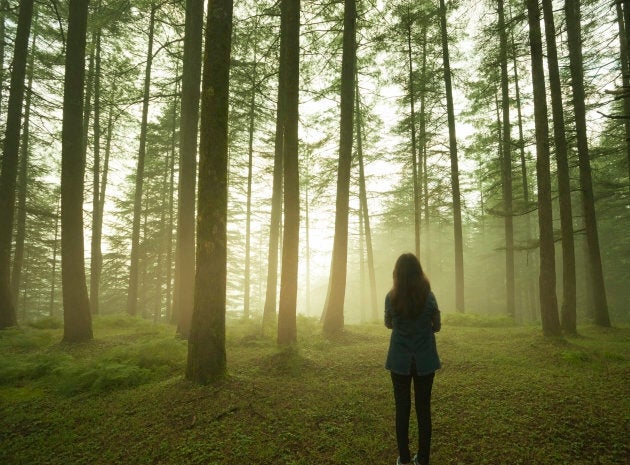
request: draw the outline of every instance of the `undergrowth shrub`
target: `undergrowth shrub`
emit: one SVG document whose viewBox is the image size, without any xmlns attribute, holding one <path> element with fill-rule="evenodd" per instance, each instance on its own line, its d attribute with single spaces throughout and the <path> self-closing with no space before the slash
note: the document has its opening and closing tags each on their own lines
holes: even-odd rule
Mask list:
<svg viewBox="0 0 630 465">
<path fill-rule="evenodd" d="M 92 365 L 74 365 L 63 368 L 55 372 L 58 376 L 57 391 L 61 394 L 67 396 L 71 396 L 81 393 L 88 392 L 97 393 L 108 392 L 117 389 L 135 387 L 151 380 L 150 371 L 137 366 L 113 362 L 100 361 Z"/>
<path fill-rule="evenodd" d="M 40 329 L 59 329 L 63 328 L 63 320 L 57 317 L 47 317 L 27 322 L 27 325 L 33 328 Z"/>
<path fill-rule="evenodd" d="M 6 356 L 0 359 L 0 384 L 9 385 L 22 383 L 28 381 L 33 381 L 48 375 L 65 366 L 71 363 L 72 359 L 69 355 L 54 353 L 40 353 L 26 357 L 22 357 Z"/>
<path fill-rule="evenodd" d="M 51 344 L 54 336 L 49 332 L 45 331 L 34 330 L 30 328 L 9 328 L 0 331 L 0 353 L 4 354 L 16 352 L 42 351 Z"/>
</svg>

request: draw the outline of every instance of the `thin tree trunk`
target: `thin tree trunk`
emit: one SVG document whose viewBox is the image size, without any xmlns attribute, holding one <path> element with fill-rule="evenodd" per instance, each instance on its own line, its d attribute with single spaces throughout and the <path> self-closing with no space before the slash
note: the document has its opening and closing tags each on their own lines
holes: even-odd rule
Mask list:
<svg viewBox="0 0 630 465">
<path fill-rule="evenodd" d="M 54 231 L 53 252 L 52 258 L 51 277 L 51 286 L 49 304 L 49 316 L 52 317 L 54 316 L 54 305 L 55 301 L 56 281 L 56 272 L 57 256 L 58 246 L 59 230 L 60 208 L 61 199 L 59 198 L 57 203 L 57 207 L 55 215 L 55 226 Z"/>
<path fill-rule="evenodd" d="M 418 175 L 421 184 L 420 187 L 424 204 L 424 242 L 426 246 L 423 256 L 423 261 L 425 268 L 430 267 L 431 256 L 430 237 L 430 223 L 429 200 L 428 187 L 427 164 L 427 152 L 428 140 L 426 132 L 426 91 L 420 91 L 420 112 L 419 119 L 420 147 L 418 155 L 419 159 L 418 163 L 419 171 Z M 425 23 L 422 27 L 422 63 L 420 81 L 425 85 L 427 78 L 427 33 L 428 29 Z"/>
<path fill-rule="evenodd" d="M 281 228 L 281 223 L 283 188 L 284 126 L 286 110 L 286 27 L 286 21 L 281 18 L 280 33 L 280 54 L 278 76 L 278 86 L 274 148 L 273 180 L 271 206 L 269 241 L 267 260 L 268 265 L 267 269 L 266 292 L 263 314 L 262 329 L 263 334 L 270 332 L 276 325 L 276 318 L 278 269 L 279 239 Z M 284 3 L 281 2 L 282 16 L 284 16 Z"/>
<path fill-rule="evenodd" d="M 622 62 L 622 82 L 625 89 L 630 88 L 630 0 L 622 0 L 623 6 L 623 18 L 622 20 L 624 33 L 621 40 L 626 45 L 621 45 L 621 53 L 622 61 L 624 58 L 624 48 L 625 50 L 625 72 L 624 69 L 624 65 Z M 626 119 L 625 122 L 627 150 L 627 163 L 629 188 L 630 186 L 630 120 Z M 624 100 L 624 111 L 626 115 L 630 115 L 630 98 L 626 97 Z"/>
<path fill-rule="evenodd" d="M 357 154 L 359 165 L 359 192 L 362 217 L 364 232 L 365 236 L 370 290 L 371 318 L 375 320 L 378 319 L 378 311 L 376 291 L 376 284 L 371 229 L 367 197 L 367 192 L 365 179 L 362 141 L 363 125 L 358 82 L 358 75 L 355 85 L 355 99 L 357 150 Z"/>
<path fill-rule="evenodd" d="M 64 342 L 78 342 L 92 339 L 91 315 L 86 283 L 84 257 L 83 218 L 83 198 L 85 162 L 82 121 L 86 36 L 88 5 L 85 0 L 70 0 L 69 8 L 64 89 L 62 136 L 61 210 L 61 232 L 62 280 L 64 311 Z"/>
<path fill-rule="evenodd" d="M 28 43 L 33 12 L 33 0 L 21 0 L 14 50 L 14 56 L 11 77 L 11 87 L 9 97 L 0 179 L 0 235 L 0 329 L 17 325 L 17 320 L 15 306 L 12 297 L 10 282 L 10 268 L 12 233 L 15 208 L 15 192 L 17 173 L 23 99 L 24 95 Z"/>
<path fill-rule="evenodd" d="M 254 68 L 251 72 L 251 90 L 248 127 L 248 165 L 247 188 L 246 215 L 246 228 L 245 237 L 246 241 L 245 250 L 244 291 L 244 318 L 249 320 L 250 308 L 251 252 L 251 214 L 252 192 L 253 158 L 253 144 L 255 125 L 256 95 L 256 48 L 254 45 Z"/>
<path fill-rule="evenodd" d="M 570 68 L 577 141 L 579 168 L 583 210 L 589 254 L 589 267 L 592 274 L 592 284 L 595 309 L 594 308 L 595 324 L 609 328 L 610 324 L 601 257 L 590 163 L 586 123 L 585 95 L 583 81 L 583 67 L 581 38 L 580 9 L 579 1 L 565 0 L 565 10 L 567 29 L 567 42 L 569 50 Z"/>
<path fill-rule="evenodd" d="M 630 24 L 624 24 L 624 13 L 621 1 L 614 2 L 616 7 L 619 34 L 620 50 L 620 60 L 622 79 L 622 85 L 625 92 L 630 88 L 630 66 L 628 49 L 627 28 L 630 27 Z M 630 188 L 630 119 L 624 119 L 626 160 L 628 167 L 628 184 Z M 623 100 L 623 109 L 626 116 L 630 116 L 630 98 L 626 96 Z"/>
<path fill-rule="evenodd" d="M 506 266 L 506 275 L 507 313 L 511 318 L 515 318 L 515 280 L 514 247 L 513 204 L 512 177 L 512 147 L 510 113 L 510 104 L 507 47 L 507 35 L 504 11 L 504 0 L 498 0 L 498 6 L 500 45 L 502 112 L 502 143 L 503 147 L 502 154 L 502 189 L 504 205 L 504 221 L 506 252 L 505 260 Z"/>
<path fill-rule="evenodd" d="M 522 189 L 525 208 L 529 209 L 530 198 L 529 197 L 529 184 L 525 153 L 525 144 L 524 137 L 521 99 L 519 81 L 517 56 L 513 33 L 513 29 L 510 29 L 510 39 L 513 61 L 513 68 L 515 92 L 515 101 L 517 112 L 518 142 Z M 534 302 L 533 296 L 535 286 L 534 279 L 530 271 L 530 251 L 525 251 L 527 267 L 523 271 L 528 302 Z M 525 240 L 529 243 L 532 232 L 531 215 L 526 212 L 525 229 Z M 531 309 L 532 314 L 536 314 L 536 309 Z"/>
<path fill-rule="evenodd" d="M 173 251 L 174 206 L 174 185 L 175 167 L 176 149 L 177 119 L 177 99 L 180 94 L 179 83 L 176 81 L 175 92 L 175 104 L 173 108 L 171 143 L 169 162 L 168 206 L 168 212 L 166 256 L 166 274 L 165 279 L 166 283 L 165 296 L 165 319 L 169 322 L 169 313 L 171 306 L 173 280 L 172 275 L 173 263 L 172 259 Z M 177 64 L 177 74 L 179 74 L 179 61 Z"/>
<path fill-rule="evenodd" d="M 174 291 L 171 321 L 178 324 L 177 333 L 186 339 L 190 333 L 190 328 L 193 306 L 195 275 L 195 205 L 196 183 L 196 162 L 199 116 L 199 108 L 202 52 L 203 16 L 203 0 L 186 0 L 186 18 L 183 63 L 180 133 L 178 200 L 175 264 Z"/>
<path fill-rule="evenodd" d="M 330 334 L 344 330 L 344 304 L 346 287 L 347 265 L 348 230 L 350 173 L 352 159 L 353 129 L 353 115 L 355 82 L 356 52 L 356 0 L 344 0 L 344 11 L 343 49 L 342 58 L 340 136 L 338 172 L 336 198 L 335 232 L 333 244 L 332 260 L 328 293 L 325 304 L 323 328 L 325 333 Z"/>
<path fill-rule="evenodd" d="M 230 61 L 233 0 L 215 0 L 208 3 L 208 18 L 206 30 L 206 48 L 204 61 L 201 124 L 197 234 L 197 244 L 194 306 L 189 339 L 186 378 L 201 384 L 222 378 L 226 371 L 225 330 L 227 262 L 227 211 L 228 189 L 227 182 L 228 148 L 229 71 Z"/>
<path fill-rule="evenodd" d="M 100 170 L 100 139 L 101 135 L 100 122 L 100 92 L 101 36 L 100 31 L 95 34 L 95 66 L 94 89 L 94 117 L 93 130 L 94 134 L 93 159 L 93 168 L 92 173 L 93 177 L 92 216 L 92 236 L 91 241 L 90 300 L 92 307 L 92 313 L 97 316 L 100 312 L 99 297 L 102 262 L 101 240 L 102 236 L 102 214 L 100 206 L 101 202 L 100 197 Z"/>
<path fill-rule="evenodd" d="M 17 184 L 18 189 L 17 194 L 18 199 L 16 229 L 15 246 L 13 261 L 13 269 L 11 277 L 12 294 L 16 307 L 17 312 L 19 292 L 20 287 L 24 253 L 26 230 L 26 205 L 28 178 L 30 127 L 30 117 L 32 97 L 32 90 L 34 70 L 34 59 L 38 34 L 37 19 L 37 12 L 35 9 L 33 23 L 33 34 L 28 66 L 28 81 L 25 98 L 22 135 L 19 149 L 20 153 L 19 170 Z"/>
<path fill-rule="evenodd" d="M 300 204 L 299 187 L 298 142 L 299 100 L 299 60 L 300 0 L 281 0 L 285 3 L 286 27 L 286 64 L 285 99 L 286 107 L 284 129 L 284 180 L 285 184 L 284 195 L 284 226 L 282 250 L 282 263 L 278 318 L 278 334 L 277 341 L 280 346 L 295 343 L 297 339 L 296 316 L 298 272 Z"/>
<path fill-rule="evenodd" d="M 135 185 L 134 206 L 132 230 L 129 280 L 127 302 L 127 313 L 131 315 L 137 315 L 138 287 L 138 278 L 140 225 L 142 205 L 142 197 L 145 159 L 146 153 L 146 144 L 147 124 L 153 53 L 153 47 L 155 16 L 157 7 L 154 3 L 151 7 L 148 41 L 147 61 L 145 71 L 143 98 L 142 117 Z"/>
<path fill-rule="evenodd" d="M 452 90 L 450 63 L 447 32 L 446 9 L 444 0 L 440 0 L 440 15 L 444 72 L 447 112 L 449 131 L 449 141 L 451 168 L 451 181 L 453 206 L 454 228 L 455 268 L 455 307 L 458 312 L 464 312 L 464 277 L 463 244 L 460 188 L 459 183 L 459 175 L 456 131 Z"/>
<path fill-rule="evenodd" d="M 538 0 L 527 0 L 529 31 L 532 67 L 532 78 L 534 94 L 534 107 L 536 134 L 538 205 L 540 248 L 540 264 L 539 289 L 542 325 L 544 334 L 548 336 L 556 336 L 561 334 L 557 308 L 556 291 L 555 257 L 554 246 L 550 170 L 549 130 L 548 125 L 546 95 L 543 66 L 543 55 Z"/>
<path fill-rule="evenodd" d="M 305 248 L 306 274 L 305 278 L 306 282 L 306 295 L 305 304 L 306 314 L 310 316 L 311 312 L 311 260 L 310 237 L 310 203 L 309 199 L 310 177 L 309 169 L 310 163 L 308 156 L 305 162 L 306 178 L 304 183 L 305 199 L 305 205 L 304 209 L 305 219 Z"/>
<path fill-rule="evenodd" d="M 3 105 L 4 84 L 5 80 L 4 71 L 5 51 L 6 29 L 5 27 L 6 15 L 8 11 L 8 2 L 5 0 L 0 0 L 0 116 L 3 112 L 3 110 L 2 103 Z"/>
<path fill-rule="evenodd" d="M 552 0 L 542 0 L 547 49 L 547 58 L 552 107 L 555 146 L 556 154 L 562 240 L 563 272 L 563 299 L 561 309 L 561 327 L 564 332 L 570 334 L 576 334 L 576 280 L 575 257 L 569 168 L 561 83 L 556 43 L 556 39 Z"/>
<path fill-rule="evenodd" d="M 411 31 L 413 22 L 409 10 L 409 6 L 407 6 L 407 36 L 408 82 L 410 105 L 411 152 L 412 158 L 413 192 L 414 206 L 414 226 L 415 254 L 420 260 L 420 236 L 421 230 L 420 226 L 421 216 L 421 205 L 419 181 L 416 133 L 415 93 L 413 74 L 412 44 Z"/>
</svg>

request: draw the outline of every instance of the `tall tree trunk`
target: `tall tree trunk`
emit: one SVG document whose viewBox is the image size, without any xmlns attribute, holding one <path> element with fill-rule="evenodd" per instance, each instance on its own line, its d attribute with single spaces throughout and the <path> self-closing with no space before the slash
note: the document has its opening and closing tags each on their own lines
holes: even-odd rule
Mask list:
<svg viewBox="0 0 630 465">
<path fill-rule="evenodd" d="M 443 60 L 445 87 L 449 133 L 449 141 L 451 168 L 451 178 L 453 209 L 454 227 L 455 271 L 455 288 L 456 294 L 455 305 L 457 312 L 464 312 L 464 277 L 463 244 L 460 188 L 459 183 L 459 175 L 456 132 L 452 91 L 451 75 L 447 31 L 446 9 L 444 0 L 440 0 L 440 14 Z"/>
<path fill-rule="evenodd" d="M 83 224 L 83 184 L 85 167 L 82 122 L 86 37 L 88 2 L 84 0 L 70 0 L 69 9 L 64 88 L 62 136 L 61 210 L 62 283 L 64 310 L 64 342 L 78 342 L 93 339 L 90 309 L 85 276 Z"/>
<path fill-rule="evenodd" d="M 208 3 L 208 17 L 206 31 L 206 46 L 203 75 L 199 177 L 197 232 L 197 250 L 196 254 L 197 268 L 195 279 L 194 305 L 189 339 L 186 378 L 199 383 L 206 383 L 224 377 L 226 370 L 225 332 L 227 260 L 227 207 L 228 187 L 227 183 L 228 145 L 229 76 L 233 4 L 232 0 L 215 0 Z"/>
<path fill-rule="evenodd" d="M 299 60 L 300 0 L 281 0 L 285 5 L 284 12 L 286 16 L 285 67 L 286 74 L 285 89 L 284 156 L 284 226 L 282 250 L 282 264 L 280 290 L 278 318 L 278 334 L 277 341 L 279 345 L 286 345 L 297 342 L 296 313 L 298 272 L 300 207 L 299 186 L 298 140 L 299 100 Z"/>
<path fill-rule="evenodd" d="M 413 71 L 412 42 L 412 27 L 413 23 L 408 4 L 407 6 L 407 15 L 406 22 L 407 30 L 408 80 L 408 87 L 410 103 L 410 119 L 412 163 L 413 188 L 414 210 L 414 224 L 415 254 L 420 259 L 420 236 L 421 230 L 420 226 L 421 216 L 421 205 L 419 181 L 416 133 L 415 93 Z"/>
<path fill-rule="evenodd" d="M 510 29 L 510 39 L 513 67 L 515 94 L 515 103 L 517 111 L 518 141 L 520 172 L 524 204 L 526 209 L 529 209 L 530 198 L 529 197 L 529 184 L 525 152 L 525 146 L 523 126 L 522 109 L 518 70 L 517 53 L 513 33 L 513 29 Z M 533 275 L 529 271 L 531 262 L 529 250 L 526 250 L 526 258 L 527 268 L 523 270 L 527 297 L 529 302 L 534 302 L 535 284 Z M 532 232 L 531 216 L 528 211 L 525 215 L 525 240 L 529 242 Z M 531 308 L 531 314 L 536 314 L 536 308 Z M 510 23 L 512 19 L 510 16 Z"/>
<path fill-rule="evenodd" d="M 426 130 L 426 91 L 420 91 L 420 98 L 419 132 L 420 138 L 420 149 L 418 155 L 419 159 L 418 161 L 420 186 L 419 186 L 424 204 L 424 241 L 427 246 L 423 256 L 423 261 L 425 268 L 430 266 L 431 255 L 430 238 L 430 219 L 427 168 L 427 152 L 428 140 Z M 422 24 L 422 62 L 420 80 L 425 86 L 427 78 L 427 38 L 428 28 L 426 24 Z"/>
<path fill-rule="evenodd" d="M 564 115 L 560 74 L 558 59 L 552 0 L 542 0 L 547 49 L 547 57 L 552 107 L 555 147 L 556 153 L 561 226 L 563 261 L 563 299 L 561 309 L 561 327 L 565 333 L 572 334 L 577 333 L 576 322 L 576 276 L 571 191 Z"/>
<path fill-rule="evenodd" d="M 57 256 L 58 246 L 59 232 L 60 206 L 61 200 L 59 196 L 57 203 L 57 206 L 55 214 L 54 238 L 53 243 L 52 265 L 51 268 L 51 286 L 49 302 L 49 316 L 54 317 L 55 291 L 56 293 L 56 276 Z"/>
<path fill-rule="evenodd" d="M 26 203 L 28 178 L 30 127 L 30 119 L 32 96 L 32 90 L 34 70 L 34 59 L 38 34 L 37 19 L 37 11 L 34 12 L 32 40 L 28 66 L 28 81 L 26 92 L 24 107 L 23 125 L 20 145 L 19 149 L 20 153 L 19 167 L 17 183 L 18 190 L 17 193 L 17 216 L 16 227 L 15 248 L 13 260 L 13 269 L 11 277 L 12 294 L 16 307 L 16 314 L 19 306 L 18 300 L 20 287 L 24 253 L 26 230 Z"/>
<path fill-rule="evenodd" d="M 253 158 L 253 144 L 255 125 L 256 95 L 256 48 L 254 44 L 254 68 L 251 73 L 251 91 L 249 112 L 248 119 L 248 166 L 247 185 L 246 218 L 246 228 L 245 237 L 246 241 L 245 252 L 244 291 L 244 318 L 249 319 L 250 309 L 251 251 L 251 214 L 252 192 Z"/>
<path fill-rule="evenodd" d="M 515 318 L 515 280 L 514 247 L 513 204 L 512 177 L 512 147 L 510 113 L 510 104 L 507 47 L 507 34 L 503 0 L 498 0 L 498 7 L 500 46 L 501 90 L 502 100 L 501 104 L 502 110 L 502 144 L 503 148 L 502 155 L 502 189 L 504 205 L 504 221 L 506 252 L 505 260 L 506 266 L 506 278 L 507 312 L 510 317 Z"/>
<path fill-rule="evenodd" d="M 177 322 L 178 326 L 177 331 L 180 336 L 187 338 L 190 333 L 190 328 L 193 306 L 195 275 L 195 210 L 197 141 L 199 118 L 199 108 L 202 52 L 203 8 L 203 0 L 186 0 L 186 14 L 182 84 L 181 115 L 180 120 L 178 202 L 173 305 L 172 310 L 172 322 Z"/>
<path fill-rule="evenodd" d="M 364 168 L 362 136 L 363 130 L 363 124 L 357 73 L 356 75 L 355 90 L 356 93 L 355 98 L 357 153 L 359 165 L 359 183 L 360 209 L 362 214 L 360 219 L 363 223 L 366 245 L 368 273 L 369 277 L 371 313 L 371 318 L 374 320 L 378 319 L 378 311 L 376 291 L 376 283 L 372 239 L 367 196 Z M 361 275 L 363 280 L 363 273 Z"/>
<path fill-rule="evenodd" d="M 0 0 L 0 115 L 3 113 L 3 109 L 2 105 L 3 103 L 4 79 L 4 65 L 5 51 L 6 29 L 5 27 L 6 15 L 8 11 L 8 4 L 7 0 Z"/>
<path fill-rule="evenodd" d="M 13 223 L 15 208 L 15 191 L 17 174 L 23 100 L 25 87 L 24 83 L 26 70 L 28 43 L 33 12 L 33 0 L 21 0 L 14 50 L 14 55 L 11 76 L 11 85 L 9 97 L 0 179 L 0 241 L 0 329 L 17 325 L 17 320 L 15 306 L 11 295 L 10 276 L 11 248 Z"/>
<path fill-rule="evenodd" d="M 283 188 L 284 128 L 286 109 L 286 29 L 287 25 L 284 12 L 285 4 L 281 1 L 280 50 L 278 77 L 278 86 L 274 148 L 273 180 L 271 206 L 269 240 L 267 261 L 268 265 L 267 269 L 266 290 L 262 326 L 262 333 L 269 333 L 276 325 L 276 314 L 279 246 L 279 239 L 281 228 L 281 221 Z"/>
<path fill-rule="evenodd" d="M 348 227 L 350 173 L 352 158 L 353 130 L 354 85 L 356 60 L 356 0 L 344 0 L 344 22 L 342 62 L 340 135 L 338 173 L 336 199 L 335 232 L 333 244 L 333 252 L 328 293 L 325 304 L 323 328 L 325 333 L 330 334 L 343 330 L 344 322 L 344 305 L 346 285 L 347 265 Z"/>
<path fill-rule="evenodd" d="M 304 183 L 305 203 L 304 201 L 305 229 L 305 257 L 306 271 L 305 282 L 306 293 L 305 306 L 306 314 L 310 316 L 311 312 L 311 260 L 310 237 L 310 202 L 309 198 L 310 180 L 310 175 L 309 170 L 310 162 L 307 155 L 305 162 L 306 178 Z"/>
<path fill-rule="evenodd" d="M 166 268 L 165 279 L 166 283 L 165 296 L 165 319 L 169 322 L 169 313 L 171 308 L 173 279 L 172 280 L 173 264 L 172 256 L 173 254 L 173 240 L 174 218 L 174 187 L 175 163 L 177 144 L 176 138 L 177 132 L 177 110 L 178 96 L 180 95 L 179 82 L 176 82 L 175 89 L 175 104 L 173 110 L 171 140 L 171 144 L 169 162 L 168 204 L 168 214 L 166 248 Z M 177 72 L 179 75 L 179 61 L 177 64 Z"/>
<path fill-rule="evenodd" d="M 127 313 L 131 315 L 136 315 L 137 311 L 138 291 L 138 281 L 140 225 L 142 205 L 142 198 L 145 158 L 146 154 L 146 144 L 147 124 L 153 53 L 153 46 L 155 17 L 157 6 L 152 3 L 151 8 L 148 41 L 147 61 L 146 63 L 144 85 L 141 129 L 140 134 L 139 149 L 135 183 L 134 206 L 132 230 L 129 280 L 127 302 Z"/>
<path fill-rule="evenodd" d="M 101 240 L 102 236 L 102 217 L 100 193 L 101 190 L 100 185 L 100 139 L 101 135 L 100 122 L 100 89 L 101 41 L 101 36 L 100 31 L 95 34 L 95 65 L 94 98 L 94 117 L 93 130 L 94 134 L 93 159 L 93 168 L 92 173 L 93 177 L 92 216 L 92 227 L 90 273 L 90 300 L 92 307 L 92 313 L 96 315 L 100 313 L 99 297 L 102 262 Z"/>
<path fill-rule="evenodd" d="M 580 14 L 580 5 L 578 1 L 565 0 L 565 10 L 567 30 L 567 42 L 569 50 L 570 68 L 577 141 L 579 168 L 583 210 L 589 254 L 589 267 L 592 274 L 592 287 L 595 307 L 594 311 L 595 323 L 600 326 L 609 327 L 610 323 L 600 250 L 590 163 L 587 134 L 586 121 L 585 96 L 583 80 L 583 68 Z"/>
<path fill-rule="evenodd" d="M 619 34 L 620 50 L 620 60 L 622 79 L 622 84 L 623 88 L 626 92 L 630 87 L 630 68 L 628 44 L 628 28 L 630 24 L 625 23 L 623 10 L 621 0 L 614 3 L 616 7 Z M 628 167 L 628 184 L 630 188 L 630 119 L 624 119 L 626 160 Z M 630 98 L 626 96 L 623 100 L 624 115 L 630 115 Z"/>
<path fill-rule="evenodd" d="M 555 257 L 553 231 L 550 167 L 549 132 L 547 114 L 546 92 L 544 78 L 542 40 L 540 26 L 540 12 L 537 0 L 527 0 L 529 31 L 532 67 L 532 77 L 534 96 L 534 107 L 536 134 L 538 205 L 540 249 L 540 264 L 539 287 L 542 324 L 544 334 L 548 336 L 555 336 L 561 334 L 557 308 L 556 291 Z"/>
</svg>

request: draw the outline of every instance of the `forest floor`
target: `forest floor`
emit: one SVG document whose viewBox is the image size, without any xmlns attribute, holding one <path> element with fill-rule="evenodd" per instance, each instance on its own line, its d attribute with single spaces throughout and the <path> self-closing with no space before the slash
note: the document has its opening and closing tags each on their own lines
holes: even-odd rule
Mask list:
<svg viewBox="0 0 630 465">
<path fill-rule="evenodd" d="M 332 341 L 324 338 L 315 320 L 299 318 L 298 347 L 280 351 L 271 340 L 260 337 L 253 323 L 229 323 L 227 348 L 229 376 L 218 384 L 200 387 L 183 380 L 187 342 L 175 338 L 173 327 L 117 316 L 96 318 L 94 342 L 72 346 L 60 343 L 62 331 L 54 321 L 0 332 L 0 464 L 205 464 L 394 464 L 397 456 L 394 427 L 393 395 L 389 375 L 383 366 L 389 334 L 382 325 L 348 325 L 344 334 Z M 440 465 L 473 464 L 528 464 L 617 465 L 630 463 L 630 327 L 607 329 L 581 326 L 578 338 L 544 339 L 538 327 L 511 326 L 476 318 L 450 318 L 446 322 L 436 339 L 444 367 L 436 375 L 433 393 L 433 430 L 432 463 Z"/>
</svg>

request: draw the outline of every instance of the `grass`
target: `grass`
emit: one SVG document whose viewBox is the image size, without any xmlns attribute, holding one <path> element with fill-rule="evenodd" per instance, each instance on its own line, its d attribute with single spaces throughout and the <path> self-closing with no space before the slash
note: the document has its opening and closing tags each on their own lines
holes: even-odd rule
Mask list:
<svg viewBox="0 0 630 465">
<path fill-rule="evenodd" d="M 121 316 L 95 319 L 95 341 L 70 346 L 61 343 L 61 328 L 49 323 L 0 332 L 0 463 L 5 464 L 288 464 L 393 464 L 396 458 L 392 385 L 383 366 L 389 332 L 379 325 L 348 326 L 344 334 L 330 341 L 322 337 L 316 322 L 301 319 L 298 346 L 279 351 L 273 342 L 259 336 L 253 323 L 231 323 L 227 330 L 229 377 L 217 385 L 196 386 L 183 379 L 187 342 L 175 339 L 171 328 Z M 602 329 L 591 327 L 580 328 L 580 337 L 565 339 L 543 339 L 538 328 L 464 322 L 462 327 L 447 319 L 437 341 L 444 367 L 435 378 L 433 398 L 433 463 L 445 465 L 476 464 L 531 464 L 616 465 L 630 462 L 630 328 Z"/>
</svg>

